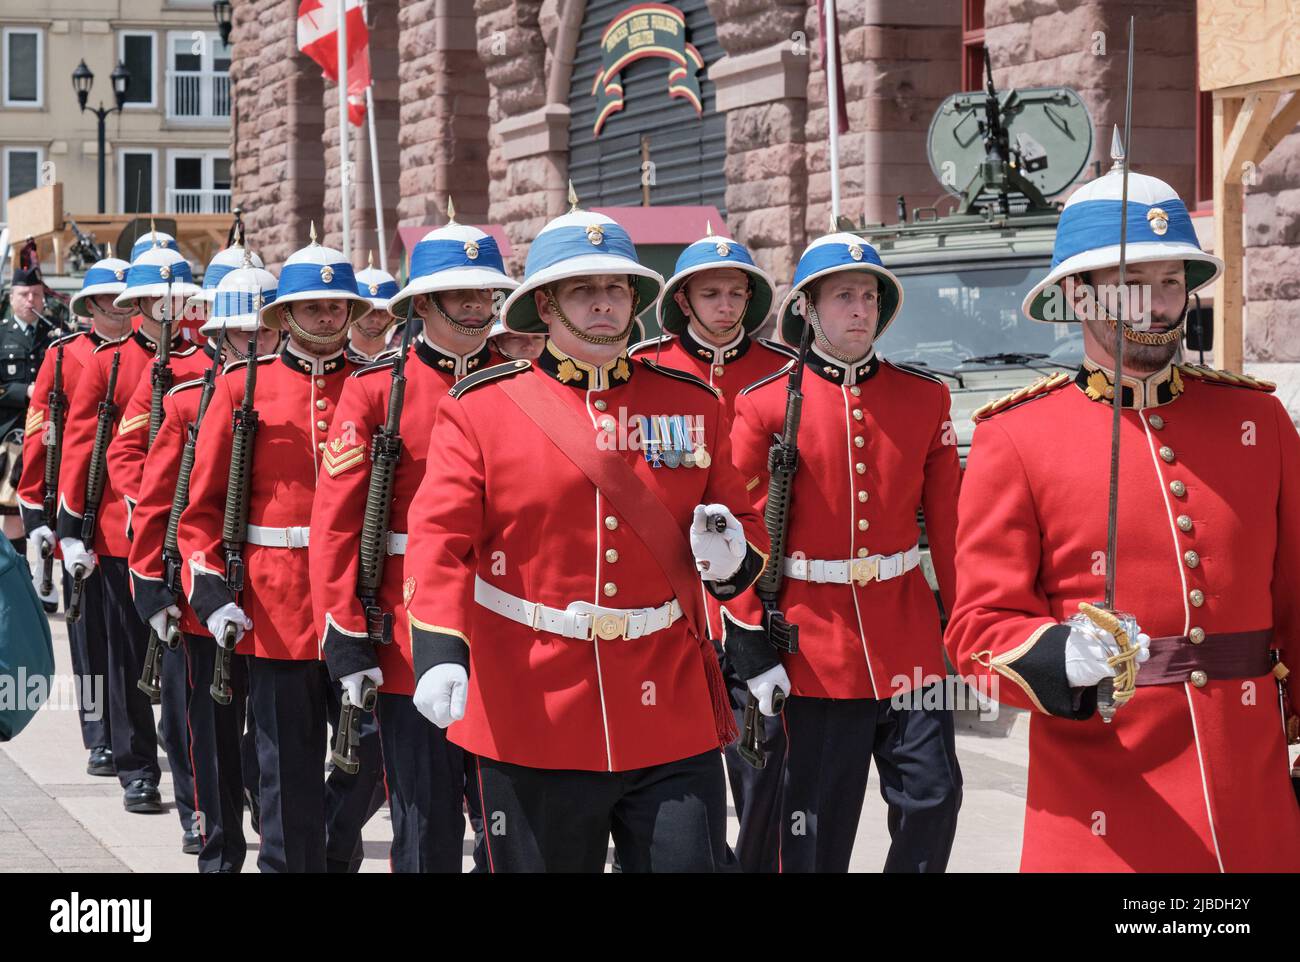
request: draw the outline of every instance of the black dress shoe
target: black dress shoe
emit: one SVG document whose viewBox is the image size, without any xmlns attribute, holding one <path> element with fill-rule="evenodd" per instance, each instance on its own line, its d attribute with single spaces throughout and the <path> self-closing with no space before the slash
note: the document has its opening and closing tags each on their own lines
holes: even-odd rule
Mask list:
<svg viewBox="0 0 1300 962">
<path fill-rule="evenodd" d="M 189 830 L 183 833 L 182 842 L 182 849 L 183 853 L 193 855 L 199 854 L 202 848 L 202 840 L 198 832 L 193 830 Z"/>
<path fill-rule="evenodd" d="M 90 752 L 86 769 L 88 774 L 95 776 L 112 776 L 116 774 L 112 751 L 106 746 L 96 746 Z"/>
<path fill-rule="evenodd" d="M 47 614 L 55 614 L 58 610 L 58 602 L 42 602 L 42 607 Z"/>
<path fill-rule="evenodd" d="M 162 812 L 161 796 L 156 785 L 152 779 L 142 778 L 132 781 L 126 788 L 124 794 L 124 806 L 127 812 L 133 813 L 154 814 Z"/>
</svg>

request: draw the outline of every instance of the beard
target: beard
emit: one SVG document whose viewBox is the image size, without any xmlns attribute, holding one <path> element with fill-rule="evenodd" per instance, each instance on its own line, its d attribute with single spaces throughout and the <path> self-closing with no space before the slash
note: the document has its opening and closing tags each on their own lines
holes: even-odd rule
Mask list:
<svg viewBox="0 0 1300 962">
<path fill-rule="evenodd" d="M 1134 332 L 1126 326 L 1123 353 L 1123 365 L 1126 370 L 1140 374 L 1150 374 L 1161 370 L 1170 364 L 1177 355 L 1181 344 L 1181 336 L 1175 337 L 1165 344 L 1145 344 L 1133 339 Z M 1101 316 L 1086 322 L 1091 332 L 1113 358 L 1115 339 L 1115 322 Z M 1152 316 L 1151 334 L 1177 330 L 1181 334 L 1183 315 L 1177 317 L 1161 316 Z"/>
</svg>

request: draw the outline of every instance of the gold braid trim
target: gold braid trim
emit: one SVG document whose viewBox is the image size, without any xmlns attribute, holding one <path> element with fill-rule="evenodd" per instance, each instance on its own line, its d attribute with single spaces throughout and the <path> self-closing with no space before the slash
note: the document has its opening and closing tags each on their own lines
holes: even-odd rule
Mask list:
<svg viewBox="0 0 1300 962">
<path fill-rule="evenodd" d="M 1021 402 L 1047 393 L 1069 382 L 1072 376 L 1062 371 L 1042 377 L 1036 381 L 1002 397 L 989 402 L 977 409 L 971 416 L 972 421 L 977 423 L 986 419 L 1001 411 Z"/>
<path fill-rule="evenodd" d="M 1247 375 L 1215 369 L 1200 365 L 1188 364 L 1181 364 L 1176 367 L 1183 375 L 1210 382 L 1246 387 L 1270 393 L 1276 390 L 1275 383 Z"/>
</svg>

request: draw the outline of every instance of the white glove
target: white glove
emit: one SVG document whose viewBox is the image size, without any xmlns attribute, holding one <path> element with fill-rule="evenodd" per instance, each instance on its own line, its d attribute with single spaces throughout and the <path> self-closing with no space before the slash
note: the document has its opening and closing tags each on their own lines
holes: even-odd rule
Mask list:
<svg viewBox="0 0 1300 962">
<path fill-rule="evenodd" d="M 791 684 L 784 666 L 779 664 L 757 676 L 746 681 L 749 692 L 758 700 L 760 713 L 766 716 L 773 716 L 779 713 L 772 706 L 775 693 L 778 689 L 787 697 L 791 690 Z"/>
<path fill-rule="evenodd" d="M 382 670 L 377 666 L 340 677 L 339 681 L 351 704 L 355 706 L 360 706 L 362 702 L 361 693 L 363 679 L 370 678 L 377 688 L 383 686 L 383 677 Z"/>
<path fill-rule="evenodd" d="M 1113 636 L 1081 613 L 1070 617 L 1066 623 L 1071 628 L 1065 644 L 1065 667 L 1069 686 L 1077 688 L 1092 687 L 1104 679 L 1114 677 L 1116 673 L 1115 668 L 1108 664 L 1108 659 L 1120 653 L 1118 643 Z M 1137 661 L 1140 665 L 1149 659 L 1149 636 L 1141 632 L 1135 620 L 1126 618 L 1125 628 L 1131 643 L 1138 647 Z"/>
<path fill-rule="evenodd" d="M 56 542 L 55 535 L 48 526 L 40 525 L 28 533 L 28 537 L 36 544 L 38 559 L 47 544 L 52 552 Z M 43 575 L 43 562 L 33 569 L 33 584 L 40 600 L 46 604 L 56 604 L 58 600 L 58 589 L 52 584 L 48 595 L 41 593 L 41 583 Z"/>
<path fill-rule="evenodd" d="M 60 545 L 63 555 L 63 564 L 69 575 L 75 575 L 75 570 L 78 565 L 84 566 L 86 576 L 92 571 L 98 561 L 93 551 L 87 549 L 83 542 L 79 539 L 71 538 L 60 539 Z"/>
<path fill-rule="evenodd" d="M 217 642 L 219 646 L 224 647 L 225 628 L 228 623 L 236 627 L 235 640 L 236 645 L 241 640 L 246 630 L 251 629 L 252 625 L 251 621 L 241 608 L 233 603 L 227 603 L 217 610 L 207 619 L 206 626 Z"/>
<path fill-rule="evenodd" d="M 52 530 L 47 525 L 39 525 L 27 534 L 28 538 L 33 542 L 38 551 L 38 555 L 47 543 L 52 551 L 57 540 Z"/>
<path fill-rule="evenodd" d="M 468 675 L 463 667 L 454 663 L 441 663 L 427 670 L 418 681 L 413 698 L 414 705 L 421 714 L 440 728 L 446 728 L 453 722 L 462 719 L 465 714 L 468 689 Z"/>
<path fill-rule="evenodd" d="M 743 529 L 740 523 L 724 504 L 698 505 L 695 509 L 690 534 L 691 548 L 703 581 L 724 581 L 734 575 L 745 558 L 748 549 Z M 720 533 L 707 527 L 707 518 L 714 515 L 720 515 L 726 519 L 726 530 Z"/>
<path fill-rule="evenodd" d="M 161 640 L 166 641 L 167 637 L 168 622 L 177 623 L 181 617 L 181 611 L 177 605 L 170 605 L 157 612 L 148 619 L 151 628 L 156 636 Z"/>
</svg>

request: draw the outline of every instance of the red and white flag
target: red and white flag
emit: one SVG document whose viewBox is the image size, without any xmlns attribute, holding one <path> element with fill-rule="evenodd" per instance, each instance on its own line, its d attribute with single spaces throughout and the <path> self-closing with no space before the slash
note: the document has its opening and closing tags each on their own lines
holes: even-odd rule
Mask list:
<svg viewBox="0 0 1300 962">
<path fill-rule="evenodd" d="M 297 48 L 320 66 L 326 78 L 337 84 L 338 79 L 338 0 L 300 0 L 297 22 Z M 365 119 L 365 92 L 372 82 L 368 51 L 368 30 L 365 22 L 362 0 L 346 0 L 347 56 L 347 94 L 349 119 L 352 125 L 361 126 Z"/>
</svg>

